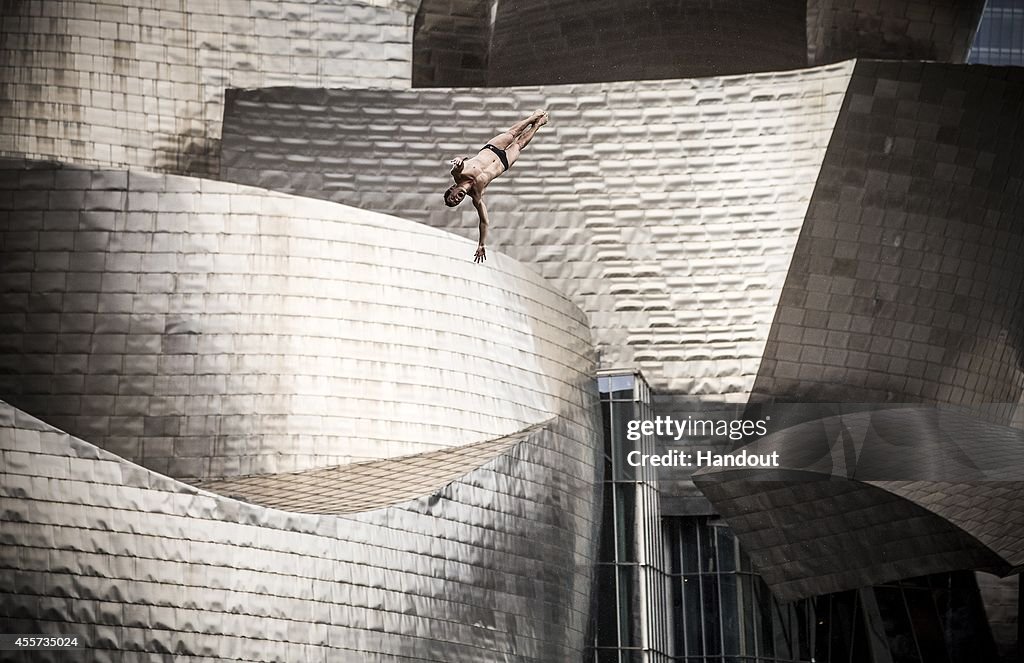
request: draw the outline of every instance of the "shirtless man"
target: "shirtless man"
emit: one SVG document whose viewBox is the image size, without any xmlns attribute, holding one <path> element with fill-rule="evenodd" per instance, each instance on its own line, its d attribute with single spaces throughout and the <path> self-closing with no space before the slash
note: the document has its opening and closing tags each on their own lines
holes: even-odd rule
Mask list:
<svg viewBox="0 0 1024 663">
<path fill-rule="evenodd" d="M 452 165 L 451 173 L 456 183 L 444 193 L 445 204 L 450 207 L 455 207 L 463 201 L 467 194 L 471 197 L 479 218 L 479 244 L 473 260 L 478 263 L 486 260 L 485 243 L 489 222 L 486 207 L 481 197 L 489 183 L 508 169 L 512 165 L 540 127 L 548 122 L 548 113 L 543 110 L 537 110 L 526 119 L 513 125 L 507 131 L 496 136 L 478 152 L 477 156 L 456 158 L 449 161 Z"/>
</svg>

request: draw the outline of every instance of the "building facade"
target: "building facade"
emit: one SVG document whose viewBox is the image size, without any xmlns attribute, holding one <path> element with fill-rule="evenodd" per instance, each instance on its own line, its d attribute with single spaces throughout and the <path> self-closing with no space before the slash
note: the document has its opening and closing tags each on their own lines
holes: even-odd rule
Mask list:
<svg viewBox="0 0 1024 663">
<path fill-rule="evenodd" d="M 0 394 L 0 615 L 10 632 L 74 633 L 105 660 L 582 661 L 597 663 L 949 663 L 1016 660 L 1020 652 L 1021 489 L 1024 365 L 1021 127 L 1024 81 L 1016 64 L 1016 9 L 996 0 L 609 3 L 572 0 L 351 0 L 140 2 L 4 1 L 0 82 Z M 487 189 L 493 224 L 487 265 L 471 264 L 476 214 L 439 203 L 450 179 L 444 165 L 541 106 L 552 114 L 517 166 Z M 779 452 L 776 469 L 633 467 L 630 454 Z M 635 434 L 638 421 L 697 418 L 772 421 L 765 436 Z M 0 660 L 58 659 L 62 653 L 0 651 Z"/>
</svg>

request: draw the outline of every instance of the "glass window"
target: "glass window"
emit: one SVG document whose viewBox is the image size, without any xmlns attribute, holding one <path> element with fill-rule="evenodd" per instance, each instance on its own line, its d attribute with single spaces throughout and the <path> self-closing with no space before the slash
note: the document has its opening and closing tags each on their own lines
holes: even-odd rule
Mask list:
<svg viewBox="0 0 1024 663">
<path fill-rule="evenodd" d="M 637 638 L 636 619 L 638 615 L 633 615 L 633 599 L 636 595 L 635 570 L 634 566 L 617 565 L 617 570 L 619 582 L 618 600 L 619 604 L 620 647 L 627 647 L 639 644 Z"/>
<path fill-rule="evenodd" d="M 737 575 L 731 573 L 719 575 L 720 597 L 720 607 L 722 627 L 722 646 L 724 654 L 731 655 L 740 653 L 740 606 L 738 602 Z"/>
<path fill-rule="evenodd" d="M 882 621 L 889 643 L 893 663 L 922 663 L 915 642 L 910 620 L 905 603 L 902 590 L 897 587 L 876 587 L 875 593 Z"/>
<path fill-rule="evenodd" d="M 635 408 L 633 402 L 612 402 L 611 407 L 611 453 L 614 466 L 617 470 L 615 478 L 619 480 L 636 480 L 636 469 L 626 461 L 628 453 L 637 448 L 638 443 L 627 439 L 629 421 L 634 420 Z"/>
<path fill-rule="evenodd" d="M 729 572 L 734 572 L 736 569 L 736 541 L 733 533 L 728 527 L 722 526 L 717 526 L 710 528 L 716 533 L 717 541 L 719 571 L 724 573 Z"/>
<path fill-rule="evenodd" d="M 636 518 L 635 485 L 630 483 L 616 483 L 610 485 L 616 493 L 616 539 L 618 544 L 616 562 L 636 562 Z"/>
<path fill-rule="evenodd" d="M 681 523 L 680 531 L 681 539 L 681 549 L 683 554 L 681 559 L 682 565 L 682 571 L 686 573 L 695 573 L 701 570 L 699 562 L 699 543 L 697 519 L 693 518 L 680 519 Z"/>
<path fill-rule="evenodd" d="M 684 610 L 686 641 L 686 646 L 685 650 L 688 655 L 704 655 L 702 632 L 702 620 L 711 613 L 706 611 L 701 598 L 699 575 L 689 574 L 681 577 L 681 584 L 684 600 Z"/>
<path fill-rule="evenodd" d="M 775 657 L 775 632 L 774 619 L 775 615 L 773 606 L 774 600 L 764 582 L 759 579 L 754 588 L 760 621 L 758 627 L 759 644 L 758 651 L 762 657 Z"/>
<path fill-rule="evenodd" d="M 792 645 L 794 628 L 791 619 L 791 615 L 788 606 L 780 605 L 778 601 L 772 595 L 769 599 L 773 615 L 774 636 L 775 646 L 775 653 L 778 658 L 788 660 L 792 658 L 794 654 L 794 649 Z"/>
<path fill-rule="evenodd" d="M 683 598 L 683 579 L 679 577 L 671 577 L 670 584 L 671 603 L 670 608 L 671 611 L 670 620 L 675 654 L 679 655 L 686 652 L 686 644 L 684 628 L 686 620 L 691 618 L 685 613 Z"/>
<path fill-rule="evenodd" d="M 616 601 L 615 567 L 611 565 L 597 565 L 597 594 L 596 601 L 597 611 L 596 628 L 597 646 L 617 647 L 618 641 L 618 635 Z"/>
<path fill-rule="evenodd" d="M 682 573 L 682 561 L 683 553 L 681 548 L 682 544 L 682 538 L 681 529 L 679 525 L 679 519 L 672 518 L 665 521 L 664 530 L 667 545 L 668 565 L 668 573 L 675 575 Z"/>
<path fill-rule="evenodd" d="M 718 571 L 717 562 L 717 542 L 713 528 L 705 526 L 698 528 L 700 549 L 700 571 L 703 573 L 714 573 Z"/>
<path fill-rule="evenodd" d="M 719 618 L 720 612 L 719 605 L 718 576 L 713 574 L 701 575 L 701 591 L 703 602 L 703 607 L 706 612 L 704 616 L 704 634 L 706 655 L 717 655 L 721 653 L 721 630 Z"/>
<path fill-rule="evenodd" d="M 929 663 L 949 663 L 941 620 L 932 597 L 931 589 L 904 589 L 903 593 L 907 604 L 910 621 L 921 658 Z"/>
<path fill-rule="evenodd" d="M 788 604 L 793 616 L 790 622 L 796 625 L 795 656 L 800 661 L 811 660 L 813 648 L 813 616 L 810 609 L 810 603 L 805 601 Z"/>
<path fill-rule="evenodd" d="M 740 600 L 742 604 L 741 613 L 742 628 L 744 641 L 742 653 L 749 654 L 757 654 L 756 634 L 758 622 L 754 597 L 754 590 L 755 578 L 749 575 L 739 575 L 739 586 Z"/>
</svg>

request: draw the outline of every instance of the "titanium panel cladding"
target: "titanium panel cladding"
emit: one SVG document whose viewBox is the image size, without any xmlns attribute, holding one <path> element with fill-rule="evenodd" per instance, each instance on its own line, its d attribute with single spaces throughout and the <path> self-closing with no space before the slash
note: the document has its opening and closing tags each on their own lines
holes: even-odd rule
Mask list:
<svg viewBox="0 0 1024 663">
<path fill-rule="evenodd" d="M 846 414 L 802 423 L 762 438 L 742 448 L 752 454 L 778 452 L 780 469 L 705 468 L 695 473 L 695 481 L 730 523 L 757 569 L 781 599 L 790 600 L 930 574 L 976 568 L 1003 576 L 1024 569 L 1024 499 L 1024 431 L 992 424 L 952 409 L 904 407 Z"/>
<path fill-rule="evenodd" d="M 985 5 L 984 0 L 822 0 L 807 0 L 807 62 L 812 65 L 828 63 L 855 57 L 900 60 L 926 60 L 947 63 L 964 63 Z"/>
<path fill-rule="evenodd" d="M 488 65 L 488 84 L 500 86 L 701 77 L 803 68 L 807 65 L 806 22 L 807 0 L 649 0 L 622 2 L 615 0 L 498 0 Z"/>
<path fill-rule="evenodd" d="M 88 643 L 88 660 L 131 661 L 147 658 L 217 661 L 354 661 L 418 663 L 559 663 L 581 659 L 589 616 L 591 576 L 599 515 L 595 513 L 595 452 L 598 442 L 594 432 L 560 417 L 533 431 L 522 442 L 434 492 L 387 508 L 346 516 L 319 516 L 278 511 L 207 493 L 144 469 L 60 431 L 0 401 L 0 619 L 8 632 L 73 634 Z M 0 661 L 68 660 L 60 653 L 3 651 Z"/>
<path fill-rule="evenodd" d="M 597 397 L 592 382 L 593 352 L 584 315 L 537 274 L 503 256 L 495 256 L 484 270 L 471 262 L 472 243 L 416 223 L 338 205 L 209 180 L 132 171 L 88 170 L 11 162 L 0 169 L 0 305 L 0 397 L 102 447 L 167 475 L 195 479 L 287 471 L 409 454 L 499 437 L 559 415 L 587 426 Z"/>
<path fill-rule="evenodd" d="M 121 167 L 131 166 L 185 174 L 215 175 L 225 88 L 282 85 L 386 87 L 406 88 L 410 83 L 412 24 L 418 0 L 252 2 L 248 0 L 126 0 L 115 2 L 85 0 L 3 0 L 0 35 L 0 155 L 60 160 L 82 164 Z"/>
<path fill-rule="evenodd" d="M 996 421 L 1009 422 L 1024 387 L 1024 230 L 1019 222 L 1024 181 L 1024 137 L 1018 128 L 1024 123 L 1024 71 L 1017 68 L 860 61 L 855 71 L 800 235 L 755 386 L 757 397 L 800 402 L 933 402 L 980 408 L 987 404 L 1012 404 Z"/>
<path fill-rule="evenodd" d="M 516 165 L 487 189 L 493 246 L 532 266 L 587 313 L 604 367 L 639 366 L 657 393 L 743 402 L 750 393 L 792 252 L 853 65 L 846 63 L 818 69 L 752 76 L 564 86 L 414 91 L 273 89 L 229 92 L 226 110 L 222 175 L 224 179 L 332 200 L 397 215 L 468 236 L 475 236 L 477 219 L 470 204 L 452 211 L 442 205 L 441 196 L 450 179 L 443 160 L 473 151 L 534 108 L 547 107 L 553 119 L 536 136 Z"/>
</svg>

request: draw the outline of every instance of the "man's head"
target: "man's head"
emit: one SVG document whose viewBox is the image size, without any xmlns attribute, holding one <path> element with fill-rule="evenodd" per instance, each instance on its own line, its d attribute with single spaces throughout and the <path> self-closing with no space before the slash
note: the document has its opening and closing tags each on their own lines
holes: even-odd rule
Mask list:
<svg viewBox="0 0 1024 663">
<path fill-rule="evenodd" d="M 444 194 L 444 201 L 446 206 L 450 207 L 454 207 L 460 204 L 464 199 L 466 195 L 466 190 L 459 184 L 453 184 Z"/>
</svg>

